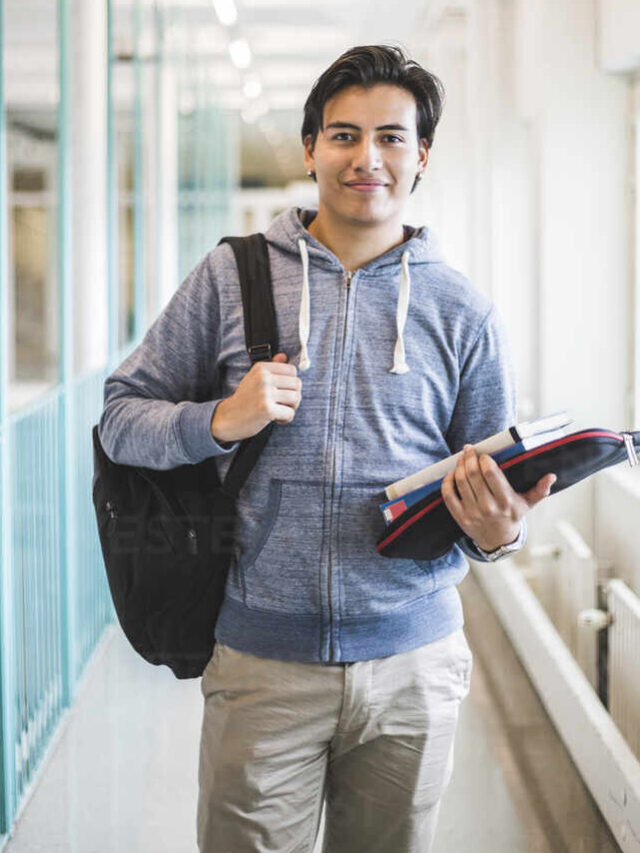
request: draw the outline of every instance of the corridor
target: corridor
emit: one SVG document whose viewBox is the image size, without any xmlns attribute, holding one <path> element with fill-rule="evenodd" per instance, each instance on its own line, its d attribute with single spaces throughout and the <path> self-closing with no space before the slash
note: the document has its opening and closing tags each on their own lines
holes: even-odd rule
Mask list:
<svg viewBox="0 0 640 853">
<path fill-rule="evenodd" d="M 133 652 L 117 626 L 91 663 L 74 707 L 5 853 L 197 853 L 195 838 L 195 807 L 197 800 L 197 759 L 202 700 L 198 680 L 177 681 L 166 667 L 153 668 Z M 470 572 L 460 586 L 466 618 L 465 632 L 475 657 L 470 692 L 461 709 L 453 776 L 443 800 L 434 853 L 613 853 L 619 849 L 554 729 L 478 583 Z"/>
</svg>

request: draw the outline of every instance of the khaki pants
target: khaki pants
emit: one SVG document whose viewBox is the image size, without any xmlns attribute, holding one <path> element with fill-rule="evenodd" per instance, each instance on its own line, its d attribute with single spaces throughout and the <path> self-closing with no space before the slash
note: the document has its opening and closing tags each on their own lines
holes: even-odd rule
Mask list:
<svg viewBox="0 0 640 853">
<path fill-rule="evenodd" d="M 256 657 L 218 643 L 202 677 L 201 690 L 205 700 L 200 749 L 197 831 L 199 853 L 312 853 L 318 830 L 323 802 L 326 795 L 324 853 L 428 853 L 433 840 L 441 798 L 452 773 L 454 740 L 460 703 L 469 692 L 472 657 L 462 628 L 437 641 L 393 656 L 343 665 L 291 662 Z"/>
</svg>

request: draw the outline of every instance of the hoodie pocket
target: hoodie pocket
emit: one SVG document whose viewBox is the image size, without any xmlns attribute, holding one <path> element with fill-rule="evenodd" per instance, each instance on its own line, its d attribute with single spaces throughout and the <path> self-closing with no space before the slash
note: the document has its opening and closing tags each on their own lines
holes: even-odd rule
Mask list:
<svg viewBox="0 0 640 853">
<path fill-rule="evenodd" d="M 416 599 L 433 592 L 436 587 L 436 573 L 432 570 L 434 565 L 439 566 L 446 572 L 451 568 L 447 557 L 434 561 L 422 563 L 410 559 L 384 557 L 377 552 L 376 543 L 384 522 L 378 505 L 384 501 L 384 493 L 380 485 L 373 483 L 343 483 L 338 506 L 338 526 L 337 557 L 334 572 L 337 576 L 340 588 L 341 614 L 345 617 L 372 615 L 403 606 Z"/>
<path fill-rule="evenodd" d="M 270 482 L 267 503 L 261 514 L 261 523 L 254 528 L 254 537 L 238 561 L 245 604 L 250 607 L 269 611 L 317 615 L 320 610 L 320 571 L 323 511 L 321 483 L 274 478 Z"/>
</svg>

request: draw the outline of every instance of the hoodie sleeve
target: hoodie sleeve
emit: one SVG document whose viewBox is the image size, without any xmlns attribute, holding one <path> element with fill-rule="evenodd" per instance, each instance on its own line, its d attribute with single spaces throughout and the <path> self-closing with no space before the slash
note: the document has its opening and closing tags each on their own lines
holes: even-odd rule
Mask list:
<svg viewBox="0 0 640 853">
<path fill-rule="evenodd" d="M 220 444 L 211 435 L 211 422 L 220 398 L 220 365 L 218 360 L 221 332 L 220 299 L 209 252 L 187 276 L 162 312 L 148 330 L 139 346 L 107 378 L 104 385 L 104 407 L 98 426 L 98 433 L 106 455 L 118 464 L 138 465 L 155 469 L 169 469 L 184 464 L 196 464 L 211 456 L 232 453 L 240 442 Z"/>
<path fill-rule="evenodd" d="M 483 320 L 465 356 L 460 374 L 459 391 L 451 420 L 445 437 L 452 454 L 458 452 L 466 443 L 474 444 L 516 423 L 517 413 L 516 384 L 514 365 L 504 325 L 496 307 L 492 305 Z M 466 554 L 476 561 L 488 562 L 477 550 L 474 541 L 465 534 L 457 543 Z M 526 522 L 523 517 L 522 522 L 524 535 L 523 544 L 526 537 Z"/>
</svg>

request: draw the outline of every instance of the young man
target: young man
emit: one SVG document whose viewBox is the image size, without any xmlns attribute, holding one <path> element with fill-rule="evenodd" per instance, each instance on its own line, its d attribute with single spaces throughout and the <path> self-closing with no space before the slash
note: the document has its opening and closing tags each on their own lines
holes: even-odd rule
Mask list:
<svg viewBox="0 0 640 853">
<path fill-rule="evenodd" d="M 464 554 L 488 561 L 522 545 L 525 512 L 547 494 L 554 477 L 547 474 L 528 494 L 516 494 L 492 459 L 469 451 L 442 485 L 445 503 L 465 534 L 446 556 L 432 562 L 383 558 L 374 548 L 383 523 L 378 507 L 384 485 L 514 423 L 516 415 L 515 386 L 502 324 L 491 303 L 443 261 L 431 230 L 403 225 L 404 204 L 424 172 L 443 102 L 440 82 L 394 47 L 356 47 L 339 58 L 316 82 L 305 105 L 302 133 L 306 168 L 318 184 L 319 210 L 287 209 L 267 230 L 281 351 L 272 361 L 251 365 L 245 348 L 241 297 L 232 252 L 226 244 L 211 251 L 188 276 L 136 351 L 107 380 L 100 438 L 115 461 L 165 469 L 216 455 L 223 476 L 239 443 L 274 419 L 278 424 L 239 498 L 236 548 L 215 633 L 217 644 L 200 684 L 205 701 L 199 768 L 198 843 L 201 853 L 311 852 L 326 794 L 326 850 L 330 853 L 400 853 L 430 850 L 441 797 L 450 779 L 459 705 L 468 693 L 472 663 L 457 586 L 469 569 Z"/>
</svg>

